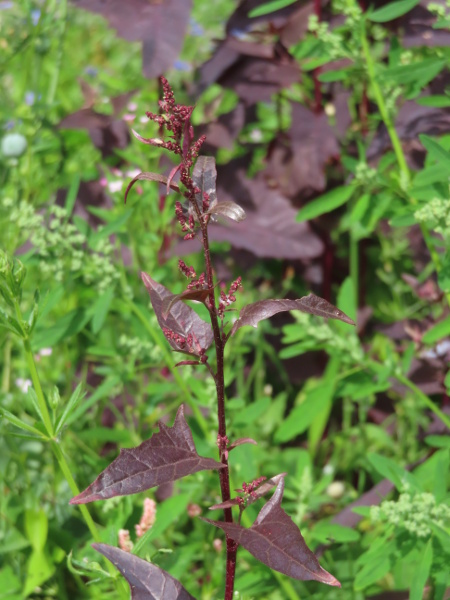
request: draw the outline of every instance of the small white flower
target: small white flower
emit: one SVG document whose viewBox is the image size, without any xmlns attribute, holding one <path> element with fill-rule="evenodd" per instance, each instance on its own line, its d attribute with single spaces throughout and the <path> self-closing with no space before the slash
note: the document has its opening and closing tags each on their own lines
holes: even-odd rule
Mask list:
<svg viewBox="0 0 450 600">
<path fill-rule="evenodd" d="M 117 181 L 112 181 L 108 183 L 108 190 L 113 193 L 121 191 L 121 190 L 123 186 L 123 181 L 119 180 L 115 180 Z"/>
<path fill-rule="evenodd" d="M 256 128 L 251 131 L 249 136 L 251 141 L 257 143 L 262 141 L 263 137 L 261 130 Z"/>
<path fill-rule="evenodd" d="M 16 387 L 17 386 L 22 392 L 27 393 L 29 387 L 33 385 L 32 384 L 31 380 L 27 379 L 19 378 L 15 380 Z"/>
<path fill-rule="evenodd" d="M 333 475 L 335 471 L 334 466 L 331 464 L 326 464 L 323 468 L 323 474 L 326 475 Z"/>
<path fill-rule="evenodd" d="M 50 356 L 52 353 L 52 348 L 43 348 L 39 351 L 39 355 L 42 356 Z"/>
</svg>

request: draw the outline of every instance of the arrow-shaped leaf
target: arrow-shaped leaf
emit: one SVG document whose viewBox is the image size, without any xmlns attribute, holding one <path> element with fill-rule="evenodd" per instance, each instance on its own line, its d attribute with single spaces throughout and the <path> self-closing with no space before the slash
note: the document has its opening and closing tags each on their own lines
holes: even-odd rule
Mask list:
<svg viewBox="0 0 450 600">
<path fill-rule="evenodd" d="M 173 425 L 169 427 L 159 422 L 160 431 L 135 448 L 121 450 L 119 455 L 97 478 L 90 486 L 71 500 L 69 504 L 83 504 L 97 500 L 138 493 L 161 484 L 173 481 L 202 470 L 219 469 L 224 465 L 212 459 L 199 456 L 196 450 L 190 429 L 184 417 L 184 407 L 180 406 Z"/>
<path fill-rule="evenodd" d="M 200 302 L 204 303 L 210 294 L 213 288 L 203 288 L 199 289 L 189 289 L 180 294 L 171 295 L 167 296 L 163 299 L 162 306 L 162 317 L 166 320 L 170 312 L 172 307 L 175 303 L 180 301 L 191 300 Z"/>
<path fill-rule="evenodd" d="M 170 310 L 170 312 L 165 319 L 163 315 L 165 306 L 163 304 L 165 298 L 174 296 L 167 288 L 153 280 L 147 273 L 141 273 L 142 279 L 150 295 L 151 302 L 161 329 L 168 328 L 176 334 L 185 338 L 190 334 L 194 336 L 201 348 L 207 349 L 211 344 L 213 340 L 213 332 L 210 324 L 202 320 L 193 309 L 181 302 L 177 302 Z M 173 349 L 182 352 L 186 351 L 173 339 L 168 339 L 169 342 Z"/>
<path fill-rule="evenodd" d="M 127 581 L 130 587 L 132 600 L 195 600 L 175 578 L 165 571 L 157 566 L 142 559 L 132 554 L 106 544 L 92 544 L 93 548 L 102 554 L 117 568 Z"/>
<path fill-rule="evenodd" d="M 202 519 L 220 528 L 231 538 L 246 549 L 256 558 L 271 568 L 298 580 L 315 580 L 333 586 L 340 587 L 340 582 L 320 566 L 318 560 L 307 546 L 298 528 L 281 507 L 281 502 L 284 489 L 284 480 L 282 477 L 274 494 L 261 510 L 253 525 L 247 529 L 235 523 L 220 522 Z"/>
<path fill-rule="evenodd" d="M 259 301 L 248 305 L 241 310 L 239 317 L 231 329 L 230 335 L 234 335 L 238 329 L 244 326 L 249 325 L 256 328 L 258 323 L 262 320 L 269 318 L 280 312 L 296 310 L 327 318 L 334 318 L 355 326 L 355 323 L 344 313 L 327 301 L 313 294 L 309 295 L 296 300 L 282 299 L 271 299 Z"/>
</svg>

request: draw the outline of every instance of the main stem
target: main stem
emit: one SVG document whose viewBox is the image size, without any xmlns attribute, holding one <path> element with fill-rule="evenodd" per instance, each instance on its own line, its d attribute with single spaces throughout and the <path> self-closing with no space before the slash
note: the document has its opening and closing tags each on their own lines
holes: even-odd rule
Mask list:
<svg viewBox="0 0 450 600">
<path fill-rule="evenodd" d="M 218 318 L 213 287 L 214 286 L 212 265 L 209 244 L 207 227 L 198 210 L 197 216 L 201 225 L 206 271 L 208 286 L 211 290 L 209 297 L 209 310 L 213 332 L 216 351 L 217 369 L 215 379 L 218 407 L 218 433 L 222 440 L 226 437 L 225 401 L 224 384 L 224 340 L 221 335 Z M 227 536 L 226 538 L 227 550 L 225 596 L 224 600 L 232 600 L 233 596 L 236 564 L 237 544 Z M 221 452 L 220 460 L 224 466 L 219 472 L 221 492 L 223 502 L 230 500 L 230 484 L 228 458 L 226 452 Z M 232 512 L 231 508 L 224 508 L 225 522 L 233 523 Z"/>
</svg>

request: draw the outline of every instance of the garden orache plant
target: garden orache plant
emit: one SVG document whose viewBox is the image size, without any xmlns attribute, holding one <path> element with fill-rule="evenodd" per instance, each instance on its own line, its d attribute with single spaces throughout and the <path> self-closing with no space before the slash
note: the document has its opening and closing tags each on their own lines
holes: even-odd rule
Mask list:
<svg viewBox="0 0 450 600">
<path fill-rule="evenodd" d="M 243 308 L 232 324 L 227 318 L 230 305 L 236 301 L 236 293 L 241 285 L 241 277 L 232 282 L 227 292 L 222 290 L 216 299 L 214 275 L 208 238 L 208 226 L 217 214 L 238 221 L 246 217 L 243 209 L 233 202 L 219 202 L 216 196 L 216 172 L 214 158 L 198 156 L 205 137 L 195 140 L 191 119 L 193 107 L 176 104 L 172 90 L 166 79 L 162 78 L 163 98 L 160 102 L 161 114 L 147 113 L 148 118 L 170 133 L 166 141 L 158 137 L 146 139 L 133 132 L 141 142 L 169 150 L 180 160 L 167 178 L 154 173 L 141 173 L 131 181 L 126 191 L 125 200 L 133 184 L 140 179 L 156 181 L 180 193 L 185 199 L 184 207 L 179 200 L 175 204 L 175 213 L 185 239 L 200 238 L 203 248 L 206 271 L 197 276 L 193 268 L 180 260 L 179 269 L 190 280 L 185 291 L 177 296 L 145 273 L 141 274 L 159 324 L 173 351 L 189 355 L 190 359 L 180 361 L 179 365 L 204 365 L 214 379 L 217 395 L 219 461 L 199 456 L 181 405 L 171 428 L 160 422 L 160 431 L 136 448 L 125 450 L 112 462 L 86 490 L 72 499 L 71 504 L 82 504 L 96 500 L 137 493 L 202 470 L 217 469 L 219 476 L 222 502 L 211 509 L 224 509 L 224 522 L 203 519 L 226 533 L 226 551 L 225 600 L 231 600 L 233 596 L 237 551 L 240 544 L 268 567 L 299 580 L 315 580 L 334 586 L 340 586 L 339 582 L 320 566 L 317 559 L 307 546 L 298 528 L 281 507 L 284 485 L 284 473 L 267 480 L 263 477 L 249 484 L 244 483 L 238 497 L 231 498 L 228 454 L 241 443 L 257 443 L 248 437 L 232 441 L 227 437 L 224 374 L 224 346 L 239 328 L 248 325 L 256 327 L 258 322 L 282 311 L 297 310 L 354 324 L 346 315 L 328 302 L 312 294 L 296 300 L 276 299 L 256 302 Z M 193 597 L 174 578 L 154 565 L 120 550 L 98 543 L 95 548 L 115 564 L 129 582 L 133 598 L 149 598 L 169 600 Z M 276 485 L 276 491 L 264 506 L 252 526 L 246 529 L 239 524 L 243 510 Z M 209 314 L 210 324 L 200 318 L 194 310 L 184 303 L 189 300 L 203 302 Z M 233 519 L 232 506 L 239 507 L 239 519 Z M 174 177 L 179 172 L 180 185 L 174 182 Z M 211 346 L 215 349 L 215 357 L 207 352 Z"/>
</svg>

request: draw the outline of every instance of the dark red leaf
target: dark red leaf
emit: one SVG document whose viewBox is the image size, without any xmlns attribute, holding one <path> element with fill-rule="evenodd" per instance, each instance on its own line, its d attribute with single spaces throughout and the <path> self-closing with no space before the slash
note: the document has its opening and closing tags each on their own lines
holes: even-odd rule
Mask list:
<svg viewBox="0 0 450 600">
<path fill-rule="evenodd" d="M 159 567 L 123 550 L 104 544 L 96 543 L 91 546 L 107 558 L 120 572 L 127 581 L 130 587 L 132 600 L 195 600 L 176 579 Z"/>
<path fill-rule="evenodd" d="M 313 294 L 309 295 L 296 300 L 282 299 L 272 299 L 259 301 L 246 306 L 241 310 L 239 318 L 233 325 L 230 335 L 234 335 L 238 329 L 244 326 L 249 325 L 256 328 L 258 323 L 262 320 L 266 319 L 280 312 L 296 310 L 323 317 L 337 319 L 349 324 L 356 325 L 347 315 L 325 300 Z"/>
<path fill-rule="evenodd" d="M 236 497 L 227 501 L 213 505 L 209 507 L 209 510 L 213 510 L 220 509 L 230 508 L 234 506 L 238 506 L 240 498 Z"/>
<path fill-rule="evenodd" d="M 284 481 L 282 477 L 273 496 L 264 506 L 252 526 L 247 529 L 235 523 L 218 522 L 207 519 L 204 520 L 221 529 L 231 538 L 246 549 L 256 558 L 271 568 L 298 580 L 315 580 L 333 586 L 340 587 L 340 582 L 320 566 L 317 559 L 307 546 L 299 530 L 292 520 L 281 507 L 281 502 L 284 489 Z"/>
<path fill-rule="evenodd" d="M 224 202 L 217 202 L 208 210 L 206 214 L 213 215 L 220 215 L 225 216 L 237 222 L 243 221 L 246 217 L 245 211 L 237 204 L 231 201 L 226 201 Z"/>
<path fill-rule="evenodd" d="M 180 294 L 166 296 L 163 300 L 162 305 L 162 316 L 164 320 L 166 320 L 174 304 L 180 301 L 192 300 L 193 301 L 203 302 L 203 304 L 210 294 L 213 288 L 203 288 L 201 289 L 189 289 Z"/>
<path fill-rule="evenodd" d="M 257 445 L 257 443 L 254 439 L 250 438 L 239 438 L 239 439 L 229 445 L 228 450 L 229 451 L 241 445 L 248 443 L 255 445 Z"/>
<path fill-rule="evenodd" d="M 201 365 L 202 363 L 198 361 L 188 360 L 184 360 L 186 361 L 181 361 L 175 364 L 175 367 L 186 365 L 196 366 L 197 365 Z"/>
<path fill-rule="evenodd" d="M 137 181 L 142 180 L 155 181 L 161 184 L 165 185 L 178 192 L 180 191 L 179 187 L 176 183 L 169 182 L 167 178 L 157 173 L 146 172 L 142 172 L 137 175 L 128 185 L 126 189 L 124 198 L 125 204 L 129 192 L 133 186 Z"/>
<path fill-rule="evenodd" d="M 200 347 L 206 349 L 210 346 L 213 340 L 213 332 L 210 324 L 204 321 L 197 315 L 193 309 L 181 302 L 176 303 L 172 308 L 166 320 L 162 315 L 164 298 L 173 296 L 169 290 L 155 281 L 147 273 L 141 273 L 142 279 L 150 295 L 151 302 L 161 329 L 166 328 L 185 338 L 191 333 L 195 337 Z M 184 353 L 183 348 L 177 344 L 174 340 L 168 340 L 173 349 Z"/>
<path fill-rule="evenodd" d="M 208 194 L 210 204 L 217 202 L 216 185 L 217 174 L 215 160 L 213 157 L 199 156 L 195 165 L 192 176 L 194 184 L 202 191 L 196 195 L 197 204 L 202 207 L 203 197 L 204 193 Z"/>
<path fill-rule="evenodd" d="M 120 0 L 77 0 L 76 6 L 83 9 L 101 14 L 109 21 L 110 26 L 117 30 L 119 36 L 129 41 L 143 41 L 143 70 L 144 76 L 150 79 L 160 75 L 172 66 L 181 51 L 191 11 L 192 4 L 191 0 L 167 0 L 161 1 L 135 0 L 128 0 L 124 2 Z"/>
<path fill-rule="evenodd" d="M 194 444 L 191 432 L 184 417 L 184 408 L 182 404 L 177 413 L 173 426 L 169 427 L 159 422 L 160 431 L 134 449 L 121 449 L 120 454 L 97 478 L 89 487 L 71 500 L 69 504 L 83 504 L 98 500 L 138 493 L 161 484 L 173 481 L 202 470 L 217 469 L 223 468 L 223 464 L 211 459 L 202 457 L 198 455 Z"/>
</svg>

